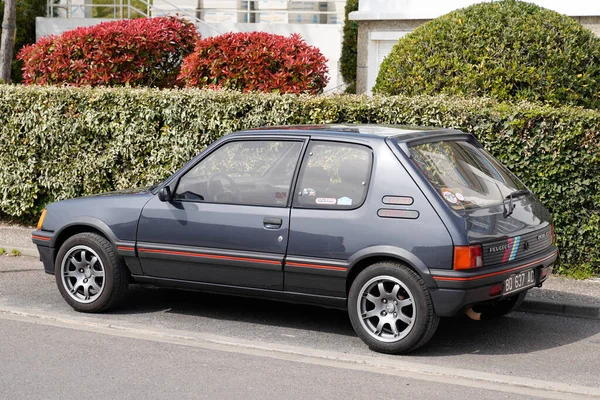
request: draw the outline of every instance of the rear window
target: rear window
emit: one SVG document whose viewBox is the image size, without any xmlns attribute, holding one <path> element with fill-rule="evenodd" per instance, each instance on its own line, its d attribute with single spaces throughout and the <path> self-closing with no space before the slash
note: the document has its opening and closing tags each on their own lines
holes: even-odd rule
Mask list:
<svg viewBox="0 0 600 400">
<path fill-rule="evenodd" d="M 411 147 L 411 158 L 416 165 L 450 206 L 456 210 L 483 208 L 501 204 L 506 197 L 513 193 L 527 189 L 524 185 L 502 165 L 484 150 L 464 141 L 442 141 L 422 144 Z"/>
</svg>

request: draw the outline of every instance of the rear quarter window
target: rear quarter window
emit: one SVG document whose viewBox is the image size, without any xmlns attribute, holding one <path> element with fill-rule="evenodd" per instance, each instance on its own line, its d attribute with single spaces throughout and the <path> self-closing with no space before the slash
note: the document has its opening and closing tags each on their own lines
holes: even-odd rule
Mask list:
<svg viewBox="0 0 600 400">
<path fill-rule="evenodd" d="M 371 149 L 365 146 L 347 143 L 335 142 L 315 141 L 310 144 L 304 159 L 298 182 L 294 199 L 294 206 L 302 208 L 335 209 L 355 209 L 362 205 L 366 196 L 371 172 L 373 155 Z"/>
</svg>

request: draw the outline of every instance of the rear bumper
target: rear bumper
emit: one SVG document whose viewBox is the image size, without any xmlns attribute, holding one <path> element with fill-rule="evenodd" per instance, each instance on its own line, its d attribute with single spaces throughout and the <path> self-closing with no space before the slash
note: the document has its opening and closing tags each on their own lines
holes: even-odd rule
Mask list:
<svg viewBox="0 0 600 400">
<path fill-rule="evenodd" d="M 503 283 L 512 275 L 528 269 L 535 269 L 536 286 L 540 286 L 545 281 L 558 257 L 558 250 L 552 245 L 550 248 L 532 258 L 494 268 L 487 268 L 473 272 L 468 272 L 448 270 L 431 270 L 432 277 L 436 282 L 438 287 L 430 290 L 436 313 L 440 316 L 452 316 L 462 313 L 471 305 L 485 301 L 501 299 L 503 295 L 490 296 L 490 291 L 492 287 Z M 542 276 L 544 269 L 548 274 Z"/>
</svg>

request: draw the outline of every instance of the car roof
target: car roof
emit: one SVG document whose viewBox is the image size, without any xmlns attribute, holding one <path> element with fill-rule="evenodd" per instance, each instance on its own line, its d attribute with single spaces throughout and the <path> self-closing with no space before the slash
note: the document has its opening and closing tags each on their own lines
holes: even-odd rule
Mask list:
<svg viewBox="0 0 600 400">
<path fill-rule="evenodd" d="M 394 137 L 399 141 L 409 141 L 422 138 L 461 134 L 465 135 L 462 131 L 442 128 L 402 125 L 357 124 L 326 124 L 322 125 L 298 125 L 261 127 L 235 133 L 237 134 L 287 134 L 296 135 L 325 136 L 337 135 L 344 136 L 354 136 L 380 138 Z"/>
</svg>

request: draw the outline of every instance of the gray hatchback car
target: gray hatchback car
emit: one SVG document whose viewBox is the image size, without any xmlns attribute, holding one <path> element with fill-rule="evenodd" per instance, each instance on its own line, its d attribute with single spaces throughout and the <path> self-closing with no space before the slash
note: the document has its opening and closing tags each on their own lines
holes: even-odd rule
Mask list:
<svg viewBox="0 0 600 400">
<path fill-rule="evenodd" d="M 118 304 L 130 282 L 164 285 L 245 296 L 253 296 L 346 309 L 355 332 L 374 350 L 389 353 L 406 353 L 423 345 L 433 336 L 440 318 L 466 313 L 474 319 L 497 318 L 517 308 L 528 289 L 543 284 L 557 258 L 549 214 L 528 188 L 483 149 L 473 135 L 454 130 L 374 125 L 320 125 L 272 127 L 229 134 L 208 147 L 171 177 L 156 186 L 61 201 L 46 206 L 33 237 L 47 273 L 54 274 L 60 294 L 76 311 L 101 312 Z"/>
</svg>

